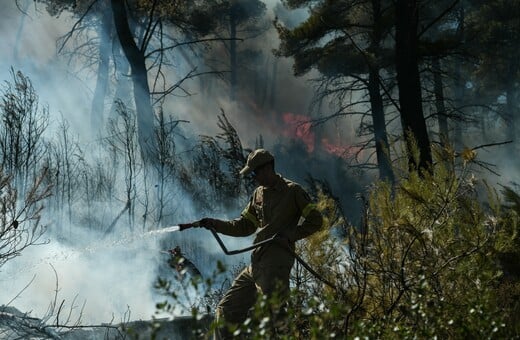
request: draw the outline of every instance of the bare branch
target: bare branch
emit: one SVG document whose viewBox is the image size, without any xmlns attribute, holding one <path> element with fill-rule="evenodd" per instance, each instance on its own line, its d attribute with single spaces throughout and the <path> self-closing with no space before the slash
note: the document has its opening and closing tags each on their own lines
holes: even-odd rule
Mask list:
<svg viewBox="0 0 520 340">
<path fill-rule="evenodd" d="M 76 22 L 73 26 L 71 30 L 64 36 L 63 41 L 60 48 L 58 49 L 58 53 L 60 53 L 61 52 L 68 41 L 72 36 L 83 20 L 97 2 L 99 0 L 93 0 L 86 10 Z"/>
<path fill-rule="evenodd" d="M 150 94 L 155 95 L 161 95 L 156 99 L 154 101 L 154 105 L 161 101 L 164 97 L 173 92 L 177 89 L 179 88 L 185 92 L 186 96 L 191 96 L 192 94 L 188 92 L 181 87 L 181 85 L 185 80 L 194 78 L 202 75 L 215 74 L 221 74 L 226 72 L 228 71 L 210 71 L 195 73 L 196 69 L 197 68 L 193 69 L 180 80 L 178 82 L 171 86 L 167 89 L 163 91 L 157 92 L 153 92 Z"/>
<path fill-rule="evenodd" d="M 223 41 L 236 40 L 241 41 L 244 39 L 236 38 L 205 38 L 203 39 L 199 39 L 190 41 L 182 42 L 169 46 L 160 49 L 156 49 L 151 51 L 147 54 L 146 53 L 145 58 L 147 58 L 153 54 L 158 53 L 162 53 L 168 50 L 174 49 L 181 46 L 190 45 L 199 43 L 203 42 L 218 41 Z"/>
<path fill-rule="evenodd" d="M 434 25 L 439 21 L 456 6 L 459 2 L 459 0 L 456 0 L 449 6 L 440 14 L 420 31 L 418 35 L 419 38 L 425 33 Z"/>
</svg>

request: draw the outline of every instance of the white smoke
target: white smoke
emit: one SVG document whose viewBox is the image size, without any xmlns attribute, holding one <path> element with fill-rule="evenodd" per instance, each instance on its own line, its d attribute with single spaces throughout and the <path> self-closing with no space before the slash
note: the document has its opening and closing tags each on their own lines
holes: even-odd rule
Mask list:
<svg viewBox="0 0 520 340">
<path fill-rule="evenodd" d="M 130 311 L 132 319 L 149 319 L 154 312 L 152 289 L 158 266 L 156 253 L 157 247 L 155 240 L 142 240 L 135 244 L 123 244 L 118 246 L 94 247 L 92 251 L 62 244 L 55 240 L 50 240 L 49 244 L 30 247 L 19 257 L 7 263 L 2 269 L 2 299 L 5 304 L 9 297 L 13 298 L 20 294 L 11 304 L 20 310 L 32 312 L 32 316 L 45 317 L 48 306 L 52 304 L 56 293 L 58 307 L 62 300 L 66 302 L 59 318 L 64 322 L 69 309 L 72 308 L 72 321 L 80 318 L 84 324 L 98 324 L 111 321 L 120 322 L 125 319 L 125 313 Z M 30 283 L 24 291 L 20 291 L 24 283 Z M 89 234 L 82 237 L 91 237 Z"/>
<path fill-rule="evenodd" d="M 152 286 L 160 269 L 167 265 L 160 251 L 179 245 L 205 275 L 210 275 L 218 260 L 226 262 L 228 266 L 249 261 L 248 254 L 226 257 L 207 230 L 190 230 L 161 237 L 135 236 L 105 241 L 100 233 L 86 232 L 76 220 L 74 225 L 64 227 L 49 223 L 49 244 L 30 247 L 20 256 L 0 268 L 0 304 L 8 303 L 22 311 L 31 312 L 33 316 L 43 317 L 57 292 L 57 305 L 65 301 L 63 311 L 73 308 L 73 319 L 81 315 L 84 324 L 95 324 L 113 321 L 118 322 L 128 317 L 132 319 L 150 319 L 154 313 L 157 300 Z M 56 40 L 70 30 L 75 21 L 65 13 L 58 18 L 50 18 L 40 5 L 37 9 L 32 1 L 27 10 L 28 15 L 24 18 L 12 1 L 2 3 L 0 14 L 0 27 L 3 47 L 0 51 L 0 80 L 10 80 L 9 69 L 20 70 L 31 79 L 42 105 L 49 105 L 52 124 L 64 119 L 69 123 L 73 135 L 79 135 L 84 151 L 92 141 L 84 139 L 92 134 L 88 131 L 92 94 L 96 79 L 74 73 L 63 56 L 56 53 Z M 199 79 L 185 83 L 194 97 L 169 97 L 164 106 L 165 113 L 192 122 L 186 129 L 187 137 L 200 134 L 213 135 L 219 132 L 216 117 L 222 108 L 236 129 L 245 146 L 253 148 L 257 137 L 262 135 L 268 148 L 281 141 L 278 133 L 283 127 L 273 118 L 284 112 L 307 114 L 313 88 L 303 79 L 294 80 L 290 60 L 281 59 L 276 70 L 271 67 L 274 58 L 265 61 L 272 63 L 262 71 L 277 74 L 277 88 L 276 109 L 257 108 L 247 102 L 230 102 L 226 87 L 206 97 L 198 87 Z M 203 218 L 180 192 L 178 212 L 174 212 L 178 223 Z M 272 29 L 252 43 L 268 54 L 278 45 L 276 33 Z M 230 251 L 250 244 L 251 238 L 222 238 Z M 99 214 L 107 226 L 112 220 L 111 209 L 117 214 L 122 207 L 110 207 L 99 208 Z M 171 83 L 186 74 L 191 69 L 180 60 L 176 73 L 169 74 Z M 269 1 L 268 6 L 272 20 L 279 1 Z M 307 13 L 303 10 L 294 12 L 294 22 L 301 21 Z M 212 217 L 225 219 L 238 217 L 238 211 Z M 69 233 L 66 238 L 59 235 L 57 230 Z M 125 230 L 118 230 L 113 234 L 121 235 Z M 26 290 L 20 290 L 30 282 Z"/>
</svg>

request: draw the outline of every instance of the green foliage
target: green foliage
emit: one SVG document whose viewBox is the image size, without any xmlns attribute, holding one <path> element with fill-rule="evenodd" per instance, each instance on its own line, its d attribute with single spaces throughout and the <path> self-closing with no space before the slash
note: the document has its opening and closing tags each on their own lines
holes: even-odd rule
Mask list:
<svg viewBox="0 0 520 340">
<path fill-rule="evenodd" d="M 358 36 L 370 36 L 369 32 L 371 23 L 364 21 L 366 9 L 362 3 L 350 1 L 323 1 L 319 3 L 315 2 L 308 18 L 298 26 L 292 29 L 287 28 L 278 22 L 276 26 L 281 40 L 280 48 L 276 51 L 279 55 L 294 58 L 294 73 L 299 76 L 308 72 L 315 66 L 320 72 L 328 77 L 333 77 L 337 75 L 354 75 L 365 74 L 369 71 L 367 65 L 368 59 L 363 50 L 359 52 L 359 47 L 366 44 Z M 290 6 L 304 6 L 303 2 L 297 5 L 295 1 Z M 343 12 L 345 15 L 336 15 Z"/>
<path fill-rule="evenodd" d="M 486 2 L 482 2 L 475 7 L 468 15 L 468 26 L 469 34 L 475 37 L 473 48 L 477 51 L 479 59 L 479 65 L 478 72 L 480 80 L 484 82 L 486 87 L 486 92 L 495 90 L 497 86 L 499 91 L 491 93 L 496 94 L 503 90 L 509 83 L 514 83 L 520 72 L 520 67 L 517 62 L 519 57 L 518 46 L 518 40 L 520 37 L 520 19 L 519 21 L 520 5 L 518 2 L 505 1 L 500 1 Z"/>
<path fill-rule="evenodd" d="M 418 334 L 422 337 L 436 336 L 453 338 L 490 336 L 495 332 L 505 332 L 507 328 L 501 327 L 504 317 L 495 301 L 496 290 L 501 274 L 500 268 L 495 264 L 502 239 L 510 237 L 510 224 L 515 222 L 508 218 L 502 218 L 496 196 L 491 188 L 483 187 L 489 191 L 487 206 L 481 203 L 477 191 L 481 186 L 470 171 L 470 162 L 465 162 L 460 172 L 453 172 L 454 166 L 449 159 L 439 159 L 432 173 L 411 173 L 405 178 L 401 178 L 397 187 L 393 188 L 386 184 L 378 184 L 371 192 L 365 229 L 366 241 L 357 243 L 356 248 L 362 250 L 360 267 L 366 276 L 362 318 L 370 320 L 386 320 L 380 332 L 390 335 L 393 330 L 398 337 Z"/>
<path fill-rule="evenodd" d="M 195 322 L 192 328 L 192 337 L 195 338 L 203 337 L 204 333 L 209 333 L 212 329 L 209 324 L 209 315 L 214 314 L 217 304 L 223 296 L 229 280 L 225 274 L 227 270 L 226 266 L 222 262 L 218 261 L 215 270 L 210 277 L 204 279 L 199 276 L 186 277 L 180 274 L 177 280 L 171 280 L 159 277 L 155 284 L 155 288 L 164 298 L 164 300 L 156 303 L 156 313 L 159 317 L 168 314 L 174 317 L 181 315 L 183 316 L 190 315 Z M 240 269 L 234 267 L 231 272 L 234 273 Z M 158 332 L 160 326 L 158 324 L 155 332 Z"/>
<path fill-rule="evenodd" d="M 502 207 L 501 221 L 505 221 L 504 226 L 508 230 L 499 241 L 499 245 L 498 262 L 503 272 L 503 276 L 497 288 L 497 295 L 496 300 L 499 305 L 510 313 L 506 314 L 506 322 L 511 325 L 515 325 L 515 330 L 518 335 L 520 332 L 520 252 L 520 239 L 518 231 L 518 219 L 520 215 L 520 195 L 509 187 L 503 187 L 502 193 L 505 201 Z"/>
</svg>

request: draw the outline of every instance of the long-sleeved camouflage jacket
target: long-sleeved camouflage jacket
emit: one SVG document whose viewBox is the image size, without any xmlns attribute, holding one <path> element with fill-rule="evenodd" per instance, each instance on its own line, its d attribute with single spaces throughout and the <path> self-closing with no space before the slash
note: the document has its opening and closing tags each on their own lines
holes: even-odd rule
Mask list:
<svg viewBox="0 0 520 340">
<path fill-rule="evenodd" d="M 300 185 L 278 175 L 277 183 L 272 187 L 259 186 L 254 192 L 250 201 L 243 211 L 240 217 L 234 220 L 217 223 L 216 230 L 221 233 L 232 236 L 247 236 L 257 232 L 254 242 L 256 243 L 269 238 L 276 234 L 288 240 L 288 246 L 294 250 L 294 242 L 304 238 L 319 230 L 322 226 L 323 220 L 321 213 L 317 210 L 316 205 L 312 203 L 310 197 Z M 294 258 L 280 243 L 272 242 L 254 250 L 252 256 L 252 264 L 262 266 L 292 266 Z"/>
</svg>

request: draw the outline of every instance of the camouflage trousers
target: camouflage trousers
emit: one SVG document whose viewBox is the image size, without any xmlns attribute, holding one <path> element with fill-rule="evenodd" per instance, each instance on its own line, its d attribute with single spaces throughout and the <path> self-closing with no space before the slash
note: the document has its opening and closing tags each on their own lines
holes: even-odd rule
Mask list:
<svg viewBox="0 0 520 340">
<path fill-rule="evenodd" d="M 248 312 L 255 303 L 259 295 L 262 294 L 269 297 L 276 292 L 279 297 L 284 300 L 288 297 L 289 291 L 289 276 L 291 268 L 284 266 L 271 266 L 267 267 L 253 266 L 249 265 L 236 277 L 231 286 L 217 306 L 216 316 L 216 320 L 221 327 L 215 331 L 215 339 L 231 339 L 233 335 L 228 332 L 228 325 L 239 324 L 244 322 L 248 316 Z"/>
</svg>

